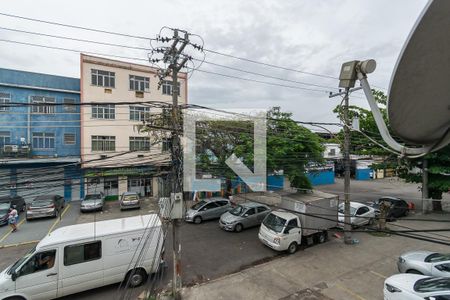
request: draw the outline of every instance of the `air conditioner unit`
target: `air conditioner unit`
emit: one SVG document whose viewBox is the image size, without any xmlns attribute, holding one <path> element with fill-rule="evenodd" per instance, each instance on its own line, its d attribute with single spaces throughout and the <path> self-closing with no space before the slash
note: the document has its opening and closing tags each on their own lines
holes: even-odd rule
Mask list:
<svg viewBox="0 0 450 300">
<path fill-rule="evenodd" d="M 102 159 L 106 159 L 107 157 L 107 155 L 105 154 L 101 154 L 100 157 Z"/>
<path fill-rule="evenodd" d="M 6 153 L 17 153 L 19 149 L 18 145 L 4 145 L 3 150 Z"/>
<path fill-rule="evenodd" d="M 136 91 L 135 94 L 136 97 L 139 98 L 144 98 L 144 92 L 140 91 Z"/>
<path fill-rule="evenodd" d="M 137 157 L 139 158 L 143 158 L 145 156 L 142 154 L 138 154 Z"/>
</svg>

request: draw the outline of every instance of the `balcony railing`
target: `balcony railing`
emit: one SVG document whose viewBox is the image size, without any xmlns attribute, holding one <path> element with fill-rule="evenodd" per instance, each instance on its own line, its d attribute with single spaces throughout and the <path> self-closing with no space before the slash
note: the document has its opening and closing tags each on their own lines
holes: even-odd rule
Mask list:
<svg viewBox="0 0 450 300">
<path fill-rule="evenodd" d="M 31 156 L 31 152 L 32 150 L 31 145 L 26 144 L 16 145 L 9 144 L 7 145 L 0 145 L 0 158 L 30 158 Z"/>
</svg>

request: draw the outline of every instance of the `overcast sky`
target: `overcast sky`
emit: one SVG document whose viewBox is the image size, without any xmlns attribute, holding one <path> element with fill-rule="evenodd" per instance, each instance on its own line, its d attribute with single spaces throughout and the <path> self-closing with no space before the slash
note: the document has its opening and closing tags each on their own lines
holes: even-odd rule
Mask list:
<svg viewBox="0 0 450 300">
<path fill-rule="evenodd" d="M 394 66 L 400 51 L 412 27 L 427 1 L 423 0 L 362 0 L 244 1 L 235 0 L 209 1 L 191 0 L 154 1 L 84 1 L 16 0 L 3 2 L 1 12 L 124 33 L 154 37 L 162 26 L 178 27 L 199 35 L 205 40 L 205 48 L 242 57 L 303 71 L 337 77 L 342 63 L 348 60 L 374 58 L 379 66 L 369 79 L 372 84 L 387 89 Z M 293 112 L 296 119 L 304 121 L 337 121 L 331 110 L 336 106 L 338 99 L 330 100 L 326 92 L 314 92 L 284 87 L 271 86 L 197 72 L 192 75 L 189 84 L 189 102 L 220 108 L 266 108 L 272 106 L 281 106 L 283 110 Z M 69 76 L 79 77 L 79 55 L 75 53 L 31 47 L 0 42 L 0 67 Z M 10 28 L 99 40 L 136 46 L 148 46 L 146 41 L 89 32 L 42 24 L 0 16 L 1 27 Z M 143 51 L 109 47 L 28 35 L 0 29 L 0 38 L 112 54 L 146 58 L 147 52 Z M 216 63 L 292 80 L 337 88 L 337 80 L 274 69 L 212 54 L 206 52 L 206 60 Z M 285 82 L 238 72 L 204 64 L 202 70 L 293 86 L 308 87 L 290 82 Z M 360 94 L 356 93 L 351 103 L 367 106 Z"/>
</svg>

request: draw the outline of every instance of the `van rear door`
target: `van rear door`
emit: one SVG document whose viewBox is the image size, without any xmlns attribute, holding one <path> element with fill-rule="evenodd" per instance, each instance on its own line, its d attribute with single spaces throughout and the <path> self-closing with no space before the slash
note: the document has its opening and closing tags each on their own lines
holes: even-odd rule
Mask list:
<svg viewBox="0 0 450 300">
<path fill-rule="evenodd" d="M 76 243 L 64 246 L 63 253 L 63 262 L 62 262 L 60 279 L 62 280 L 62 286 L 59 291 L 58 297 L 67 295 L 103 286 L 104 284 L 104 275 L 102 253 L 102 241 L 100 240 L 81 243 Z"/>
</svg>

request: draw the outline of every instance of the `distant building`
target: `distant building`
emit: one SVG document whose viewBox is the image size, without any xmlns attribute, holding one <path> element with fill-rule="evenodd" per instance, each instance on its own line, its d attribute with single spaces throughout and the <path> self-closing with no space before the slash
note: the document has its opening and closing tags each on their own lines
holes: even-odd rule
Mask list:
<svg viewBox="0 0 450 300">
<path fill-rule="evenodd" d="M 81 113 L 81 149 L 82 167 L 85 171 L 85 179 L 87 186 L 86 191 L 101 191 L 110 196 L 119 195 L 126 191 L 135 191 L 147 196 L 156 196 L 158 192 L 158 173 L 161 168 L 171 164 L 167 144 L 158 143 L 153 145 L 149 135 L 138 131 L 135 126 L 141 124 L 150 113 L 158 112 L 157 108 L 152 108 L 140 102 L 151 101 L 172 101 L 172 85 L 170 81 L 163 82 L 161 89 L 157 89 L 159 79 L 156 75 L 156 69 L 148 66 L 90 56 L 81 54 L 81 103 L 100 102 L 96 105 L 83 105 Z M 187 103 L 187 77 L 185 73 L 179 73 L 180 91 L 179 104 Z M 125 105 L 119 102 L 131 102 Z"/>
<path fill-rule="evenodd" d="M 42 193 L 51 193 L 63 195 L 66 200 L 79 199 L 83 192 L 83 186 L 79 164 L 80 160 L 80 109 L 78 105 L 80 100 L 80 79 L 52 75 L 5 69 L 0 69 L 0 195 L 17 194 L 30 198 Z"/>
<path fill-rule="evenodd" d="M 322 145 L 326 148 L 325 149 L 323 155 L 324 158 L 327 159 L 337 159 L 342 158 L 341 149 L 340 150 L 340 145 L 336 143 L 326 143 Z"/>
</svg>

